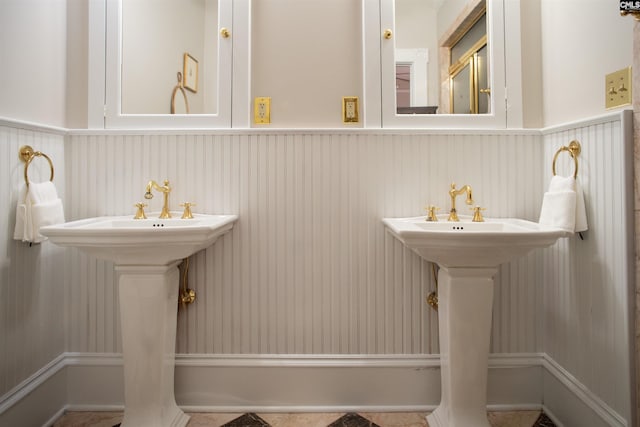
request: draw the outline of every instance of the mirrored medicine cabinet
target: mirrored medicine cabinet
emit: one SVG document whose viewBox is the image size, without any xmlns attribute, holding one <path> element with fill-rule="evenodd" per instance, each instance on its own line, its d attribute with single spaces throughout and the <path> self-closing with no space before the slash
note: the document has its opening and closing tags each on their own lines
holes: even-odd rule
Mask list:
<svg viewBox="0 0 640 427">
<path fill-rule="evenodd" d="M 364 31 L 364 128 L 506 128 L 506 77 L 509 67 L 505 62 L 505 2 L 498 0 L 362 0 Z M 233 21 L 241 14 L 233 7 L 246 6 L 240 11 L 250 16 L 251 0 L 122 0 L 106 0 L 105 128 L 228 128 L 232 126 L 232 73 L 248 87 L 233 94 L 242 100 L 235 105 L 249 105 L 250 60 L 243 62 L 234 57 L 233 39 L 250 40 L 250 27 L 238 28 L 239 34 L 234 34 Z M 249 120 L 239 121 L 241 127 L 249 127 Z M 249 106 L 241 112 L 249 116 Z"/>
<path fill-rule="evenodd" d="M 231 127 L 232 19 L 232 0 L 107 0 L 106 7 L 106 94 L 105 123 L 107 128 L 213 128 Z"/>
<path fill-rule="evenodd" d="M 381 84 L 381 127 L 456 128 L 503 128 L 507 126 L 505 95 L 504 2 L 491 0 L 380 0 L 380 19 L 381 27 L 377 35 L 380 44 Z M 365 18 L 373 25 L 376 15 L 369 10 Z"/>
</svg>

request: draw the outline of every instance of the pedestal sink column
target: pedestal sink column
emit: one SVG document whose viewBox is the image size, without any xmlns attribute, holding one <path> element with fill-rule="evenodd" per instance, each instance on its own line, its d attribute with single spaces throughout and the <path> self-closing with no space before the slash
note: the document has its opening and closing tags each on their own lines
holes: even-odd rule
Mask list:
<svg viewBox="0 0 640 427">
<path fill-rule="evenodd" d="M 190 418 L 176 405 L 174 394 L 174 377 L 178 288 L 179 284 L 179 273 L 176 262 L 166 266 L 115 266 L 119 279 L 119 292 L 124 368 L 124 383 L 125 409 L 122 427 L 184 427 Z"/>
<path fill-rule="evenodd" d="M 441 267 L 438 276 L 438 303 L 439 335 L 441 366 L 441 403 L 434 412 L 427 417 L 430 427 L 490 427 L 487 417 L 486 408 L 487 381 L 493 296 L 493 276 L 497 273 L 497 268 L 453 268 Z"/>
</svg>

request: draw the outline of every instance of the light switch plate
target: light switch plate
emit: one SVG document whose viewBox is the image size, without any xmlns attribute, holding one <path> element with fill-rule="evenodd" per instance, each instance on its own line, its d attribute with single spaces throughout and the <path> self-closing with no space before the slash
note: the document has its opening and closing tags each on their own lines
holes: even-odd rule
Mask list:
<svg viewBox="0 0 640 427">
<path fill-rule="evenodd" d="M 254 124 L 270 124 L 270 105 L 271 97 L 256 97 L 254 104 Z"/>
<path fill-rule="evenodd" d="M 605 95 L 606 97 L 606 109 L 616 108 L 622 106 L 631 105 L 632 101 L 631 67 L 628 67 L 606 75 Z"/>
<path fill-rule="evenodd" d="M 343 97 L 342 109 L 343 123 L 355 123 L 359 122 L 359 114 L 358 97 Z"/>
</svg>

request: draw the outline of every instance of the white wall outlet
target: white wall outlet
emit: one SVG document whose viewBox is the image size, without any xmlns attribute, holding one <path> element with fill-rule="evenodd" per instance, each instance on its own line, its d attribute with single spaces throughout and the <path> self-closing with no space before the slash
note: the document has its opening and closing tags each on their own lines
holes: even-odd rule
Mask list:
<svg viewBox="0 0 640 427">
<path fill-rule="evenodd" d="M 342 111 L 343 121 L 345 123 L 355 123 L 359 122 L 359 118 L 358 97 L 343 97 Z"/>
<path fill-rule="evenodd" d="M 270 105 L 271 97 L 256 97 L 254 104 L 254 123 L 259 124 L 270 124 Z"/>
</svg>

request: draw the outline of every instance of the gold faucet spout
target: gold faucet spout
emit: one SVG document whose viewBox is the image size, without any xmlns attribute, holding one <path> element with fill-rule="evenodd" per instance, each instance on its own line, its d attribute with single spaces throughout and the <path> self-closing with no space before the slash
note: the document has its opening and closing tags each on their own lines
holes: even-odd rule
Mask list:
<svg viewBox="0 0 640 427">
<path fill-rule="evenodd" d="M 447 221 L 459 221 L 456 209 L 456 196 L 466 193 L 467 197 L 465 201 L 467 205 L 473 204 L 472 191 L 471 187 L 469 185 L 465 185 L 459 189 L 456 189 L 456 184 L 452 182 L 449 192 L 451 199 L 451 208 L 449 216 Z"/>
<path fill-rule="evenodd" d="M 165 180 L 163 186 L 160 186 L 156 181 L 150 180 L 146 186 L 145 199 L 149 199 L 153 198 L 152 190 L 155 189 L 155 190 L 163 193 L 163 205 L 161 213 L 159 218 L 164 219 L 172 218 L 168 206 L 168 196 L 172 189 L 171 188 L 168 180 Z"/>
</svg>

